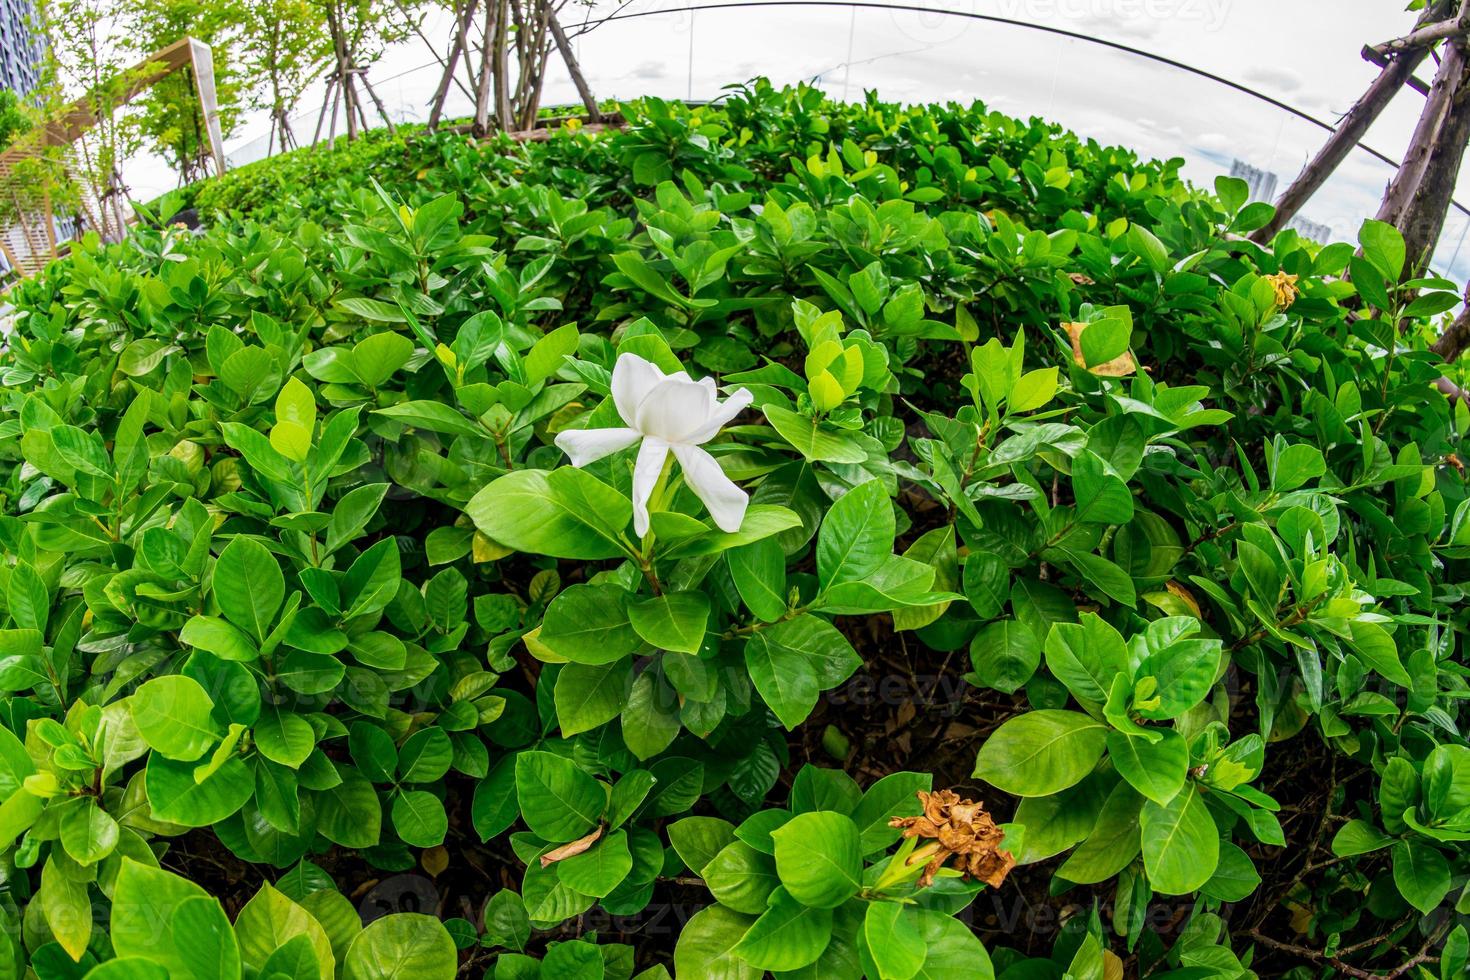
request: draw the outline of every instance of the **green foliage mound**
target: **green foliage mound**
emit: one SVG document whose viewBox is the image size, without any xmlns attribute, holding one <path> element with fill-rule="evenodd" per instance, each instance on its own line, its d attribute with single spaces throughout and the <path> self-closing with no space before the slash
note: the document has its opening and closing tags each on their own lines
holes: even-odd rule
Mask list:
<svg viewBox="0 0 1470 980">
<path fill-rule="evenodd" d="M 633 102 L 626 131 L 524 145 L 423 136 L 271 161 L 199 189 L 206 231 L 144 230 L 114 248 L 88 247 L 12 294 L 21 315 L 0 366 L 0 691 L 0 975 L 117 978 L 730 978 L 1230 978 L 1398 970 L 1415 978 L 1462 976 L 1470 898 L 1470 758 L 1464 715 L 1470 526 L 1464 468 L 1470 412 L 1434 390 L 1441 367 L 1417 329 L 1455 304 L 1452 285 L 1411 271 L 1394 230 L 1368 222 L 1357 245 L 1246 240 L 1271 212 L 1228 178 L 1202 194 L 1163 164 L 974 106 L 834 105 L 813 90 L 754 84 L 712 108 Z"/>
</svg>

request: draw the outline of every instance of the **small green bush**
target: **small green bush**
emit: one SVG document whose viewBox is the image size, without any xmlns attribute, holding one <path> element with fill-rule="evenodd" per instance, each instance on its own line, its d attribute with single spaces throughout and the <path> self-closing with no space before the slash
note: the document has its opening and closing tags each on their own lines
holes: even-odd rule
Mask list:
<svg viewBox="0 0 1470 980">
<path fill-rule="evenodd" d="M 775 90 L 762 81 L 709 108 L 632 102 L 625 132 L 535 142 L 381 138 L 255 165 L 198 188 L 205 233 L 144 229 L 118 247 L 87 246 L 14 294 L 21 315 L 2 365 L 0 761 L 0 965 L 41 977 L 295 977 L 694 978 L 1251 977 L 1399 969 L 1446 980 L 1465 968 L 1470 778 L 1463 714 L 1470 519 L 1463 464 L 1470 413 L 1433 389 L 1442 367 L 1419 338 L 1457 299 L 1449 282 L 1411 278 L 1394 229 L 1368 221 L 1354 245 L 1309 246 L 1287 231 L 1263 249 L 1243 237 L 1271 214 L 1229 178 L 1202 194 L 1164 164 L 972 106 L 833 105 L 813 89 Z M 1006 903 L 1071 911 L 1056 929 L 1017 927 Z M 965 682 L 957 705 L 923 700 L 914 676 Z M 863 681 L 899 703 L 853 698 Z"/>
</svg>

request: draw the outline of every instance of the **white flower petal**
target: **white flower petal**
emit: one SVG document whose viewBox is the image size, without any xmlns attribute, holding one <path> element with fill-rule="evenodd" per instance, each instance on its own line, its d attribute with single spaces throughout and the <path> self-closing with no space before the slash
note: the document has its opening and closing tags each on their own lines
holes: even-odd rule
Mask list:
<svg viewBox="0 0 1470 980">
<path fill-rule="evenodd" d="M 715 399 L 708 387 L 692 381 L 680 381 L 668 377 L 653 389 L 639 405 L 636 418 L 631 424 L 646 435 L 657 437 L 669 443 L 684 442 L 694 433 L 704 428 L 715 408 Z"/>
<path fill-rule="evenodd" d="M 618 411 L 624 422 L 631 426 L 636 426 L 637 411 L 640 404 L 655 388 L 665 380 L 665 376 L 654 364 L 635 354 L 625 353 L 617 357 L 612 374 L 611 393 Z"/>
<path fill-rule="evenodd" d="M 582 467 L 634 444 L 641 436 L 632 428 L 607 428 L 603 429 L 570 429 L 559 432 L 554 441 L 556 446 L 566 452 L 573 466 Z"/>
<path fill-rule="evenodd" d="M 635 463 L 632 484 L 632 498 L 635 534 L 641 539 L 648 531 L 650 522 L 648 503 L 669 452 L 669 445 L 656 437 L 645 437 Z"/>
<path fill-rule="evenodd" d="M 710 440 L 737 415 L 752 403 L 754 395 L 749 389 L 741 388 L 735 392 L 724 402 L 716 406 L 704 427 L 687 438 L 685 442 L 696 444 L 701 444 Z"/>
<path fill-rule="evenodd" d="M 739 530 L 749 502 L 749 496 L 725 474 L 714 457 L 700 447 L 689 445 L 674 445 L 673 450 L 682 467 L 686 483 L 705 504 L 716 524 L 722 531 L 733 532 Z"/>
</svg>

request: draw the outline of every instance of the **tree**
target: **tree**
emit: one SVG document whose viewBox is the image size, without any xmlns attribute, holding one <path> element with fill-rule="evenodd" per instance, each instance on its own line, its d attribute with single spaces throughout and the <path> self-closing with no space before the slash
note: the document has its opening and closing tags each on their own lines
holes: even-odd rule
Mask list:
<svg viewBox="0 0 1470 980">
<path fill-rule="evenodd" d="M 368 68 L 388 45 L 401 41 L 414 32 L 423 16 L 418 4 L 403 2 L 393 6 L 374 0 L 308 0 L 318 9 L 325 20 L 330 40 L 328 87 L 315 139 L 319 137 L 330 107 L 329 141 L 334 137 L 339 106 L 344 110 L 347 137 L 354 140 L 360 129 L 369 128 L 362 97 L 367 96 L 390 131 L 394 127 L 386 108 L 367 78 Z"/>
<path fill-rule="evenodd" d="M 324 5 L 306 0 L 253 0 L 243 3 L 237 57 L 243 76 L 252 80 L 254 84 L 247 97 L 251 107 L 268 112 L 271 120 L 271 142 L 283 152 L 298 144 L 289 118 L 308 86 L 317 79 L 333 60 L 333 46 Z"/>
<path fill-rule="evenodd" d="M 132 78 L 129 27 L 118 5 L 107 0 L 39 0 L 35 12 L 35 29 L 46 41 L 40 82 L 30 94 L 38 119 L 45 122 L 59 118 L 77 98 L 86 103 L 96 121 L 66 152 L 48 152 L 38 181 L 50 183 L 45 189 L 54 204 L 77 193 L 72 173 L 83 183 L 101 190 L 100 207 L 111 210 L 118 225 L 123 225 L 121 163 L 141 146 L 137 122 L 120 112 L 123 94 Z"/>
<path fill-rule="evenodd" d="M 239 121 L 241 83 L 233 49 L 239 34 L 238 24 L 253 0 L 125 0 L 122 9 L 127 20 L 129 46 L 141 59 L 188 35 L 212 47 L 219 120 L 222 135 L 229 136 Z M 138 102 L 137 118 L 142 137 L 150 149 L 170 162 L 179 175 L 181 184 L 203 177 L 208 153 L 208 140 L 192 74 L 182 71 L 160 80 Z"/>
<path fill-rule="evenodd" d="M 582 74 L 573 47 L 557 15 L 567 0 L 448 0 L 457 28 L 448 54 L 440 59 L 445 67 L 431 107 L 430 128 L 437 126 L 461 60 L 470 73 L 473 91 L 466 90 L 475 104 L 473 123 L 476 132 L 533 128 L 539 110 L 548 59 L 553 46 L 559 52 L 593 122 L 601 120 L 596 100 Z"/>
</svg>

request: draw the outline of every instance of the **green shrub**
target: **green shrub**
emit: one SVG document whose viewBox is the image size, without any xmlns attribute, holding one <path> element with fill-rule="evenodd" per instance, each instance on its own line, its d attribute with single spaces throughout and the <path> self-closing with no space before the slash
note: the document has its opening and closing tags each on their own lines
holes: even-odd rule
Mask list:
<svg viewBox="0 0 1470 980">
<path fill-rule="evenodd" d="M 1462 463 L 1470 412 L 1433 390 L 1442 366 L 1400 319 L 1426 320 L 1454 305 L 1451 283 L 1403 278 L 1403 245 L 1390 227 L 1366 222 L 1359 243 L 1308 247 L 1289 231 L 1264 250 L 1242 237 L 1270 216 L 1229 178 L 1204 195 L 1165 165 L 975 106 L 841 105 L 758 81 L 717 108 L 631 103 L 625 132 L 528 143 L 380 139 L 249 167 L 198 190 L 206 233 L 144 229 L 118 247 L 87 246 L 14 294 L 21 313 L 3 368 L 0 812 L 6 867 L 0 963 L 44 977 L 269 976 L 575 978 L 681 977 L 1234 977 L 1393 967 L 1448 979 L 1465 966 L 1470 776 L 1462 713 L 1470 518 Z M 970 685 L 954 719 L 933 704 L 855 705 L 842 692 L 894 665 Z M 353 903 L 417 866 L 442 900 L 362 924 Z M 1074 908 L 1054 935 L 985 922 L 977 894 Z M 658 912 L 678 937 L 617 924 Z"/>
</svg>

